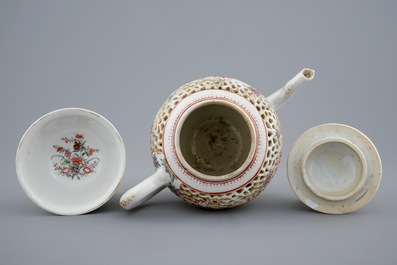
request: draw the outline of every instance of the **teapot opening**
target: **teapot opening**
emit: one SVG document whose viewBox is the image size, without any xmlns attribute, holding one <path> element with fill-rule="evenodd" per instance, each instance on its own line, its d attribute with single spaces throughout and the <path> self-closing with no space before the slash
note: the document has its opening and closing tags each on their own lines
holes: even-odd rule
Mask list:
<svg viewBox="0 0 397 265">
<path fill-rule="evenodd" d="M 181 163 L 189 172 L 197 177 L 209 181 L 221 181 L 229 179 L 239 175 L 248 167 L 252 160 L 254 154 L 256 143 L 255 129 L 248 115 L 241 109 L 230 102 L 219 100 L 211 100 L 202 102 L 191 107 L 182 116 L 178 127 L 175 141 L 175 145 L 181 148 L 176 148 L 178 157 Z"/>
<path fill-rule="evenodd" d="M 310 69 L 306 68 L 304 70 L 303 68 L 303 73 L 302 73 L 307 79 L 311 80 L 314 76 L 314 71 Z"/>
</svg>

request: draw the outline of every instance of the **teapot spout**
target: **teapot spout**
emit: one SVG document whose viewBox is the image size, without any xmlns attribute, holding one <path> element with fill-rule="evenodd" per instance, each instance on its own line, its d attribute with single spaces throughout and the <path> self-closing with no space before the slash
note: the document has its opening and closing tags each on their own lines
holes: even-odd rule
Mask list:
<svg viewBox="0 0 397 265">
<path fill-rule="evenodd" d="M 268 97 L 267 98 L 268 100 L 271 104 L 276 110 L 280 108 L 294 93 L 296 90 L 310 81 L 314 78 L 315 72 L 314 70 L 307 68 L 302 69 L 297 75 L 287 82 L 286 85 Z"/>
</svg>

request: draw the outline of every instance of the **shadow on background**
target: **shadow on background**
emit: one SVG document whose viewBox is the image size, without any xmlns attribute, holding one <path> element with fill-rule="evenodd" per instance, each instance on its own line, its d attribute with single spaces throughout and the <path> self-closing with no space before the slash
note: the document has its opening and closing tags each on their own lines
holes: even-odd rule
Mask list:
<svg viewBox="0 0 397 265">
<path fill-rule="evenodd" d="M 99 215 L 114 216 L 115 220 L 124 218 L 138 220 L 154 221 L 158 220 L 165 221 L 174 221 L 183 217 L 184 219 L 209 218 L 244 218 L 244 216 L 255 216 L 259 218 L 270 218 L 274 217 L 287 216 L 291 217 L 291 212 L 300 215 L 328 215 L 317 212 L 309 208 L 296 198 L 292 196 L 286 196 L 271 192 L 264 192 L 252 201 L 237 207 L 218 210 L 212 210 L 201 208 L 191 205 L 169 192 L 161 193 L 140 206 L 131 210 L 124 210 L 119 204 L 119 200 L 123 193 L 117 191 L 108 202 L 94 211 L 79 216 L 94 216 Z M 32 217 L 57 217 L 58 215 L 45 211 L 31 202 L 27 198 L 24 200 L 16 200 L 12 203 L 3 204 L 2 209 L 4 214 L 9 216 Z M 349 216 L 367 214 L 376 214 L 378 208 L 369 207 L 365 207 L 353 213 L 344 214 Z"/>
<path fill-rule="evenodd" d="M 212 210 L 196 207 L 189 204 L 170 193 L 165 192 L 160 195 L 155 197 L 134 209 L 127 211 L 122 209 L 118 204 L 118 202 L 113 199 L 102 209 L 95 211 L 100 214 L 107 211 L 118 212 L 120 216 L 125 216 L 133 218 L 135 220 L 146 220 L 151 222 L 155 222 L 159 220 L 172 222 L 181 218 L 185 219 L 195 219 L 200 218 L 201 220 L 223 218 L 234 218 L 241 219 L 254 216 L 261 218 L 270 218 L 273 216 L 290 216 L 291 212 L 303 214 L 319 214 L 302 203 L 297 199 L 293 197 L 287 197 L 276 194 L 262 194 L 252 201 L 237 207 L 218 210 Z M 116 194 L 115 198 L 119 198 L 121 195 Z"/>
</svg>

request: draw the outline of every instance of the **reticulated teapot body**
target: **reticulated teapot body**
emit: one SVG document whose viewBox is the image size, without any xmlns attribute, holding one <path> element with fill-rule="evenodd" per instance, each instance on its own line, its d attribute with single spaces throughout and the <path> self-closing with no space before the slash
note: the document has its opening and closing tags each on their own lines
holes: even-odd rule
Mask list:
<svg viewBox="0 0 397 265">
<path fill-rule="evenodd" d="M 261 193 L 272 179 L 278 167 L 281 157 L 282 139 L 280 126 L 275 110 L 282 106 L 298 88 L 313 79 L 315 73 L 312 69 L 305 68 L 289 81 L 282 88 L 270 95 L 267 99 L 252 87 L 236 79 L 220 77 L 208 77 L 187 83 L 172 93 L 162 106 L 156 116 L 151 132 L 151 150 L 156 172 L 126 192 L 120 199 L 120 205 L 125 209 L 131 209 L 138 206 L 148 200 L 166 187 L 170 188 L 175 194 L 190 204 L 205 208 L 218 209 L 234 207 L 250 201 Z"/>
<path fill-rule="evenodd" d="M 218 209 L 237 206 L 251 200 L 264 190 L 277 170 L 281 157 L 282 139 L 279 121 L 272 106 L 267 99 L 252 87 L 236 79 L 220 77 L 208 77 L 190 82 L 177 89 L 164 103 L 157 114 L 151 132 L 151 150 L 156 168 L 164 167 L 169 177 L 168 187 L 178 196 L 187 202 L 194 205 L 207 208 Z"/>
</svg>

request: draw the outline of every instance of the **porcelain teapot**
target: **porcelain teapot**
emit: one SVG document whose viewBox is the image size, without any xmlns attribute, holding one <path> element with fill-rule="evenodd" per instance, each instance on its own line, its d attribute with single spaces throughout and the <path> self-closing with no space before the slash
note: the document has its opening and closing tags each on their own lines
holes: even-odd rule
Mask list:
<svg viewBox="0 0 397 265">
<path fill-rule="evenodd" d="M 161 107 L 156 116 L 152 127 L 150 146 L 153 160 L 156 170 L 154 174 L 126 192 L 120 199 L 120 205 L 126 209 L 131 209 L 145 202 L 166 187 L 185 201 L 195 206 L 212 209 L 220 209 L 234 207 L 252 200 L 264 190 L 275 174 L 281 159 L 282 139 L 279 121 L 275 111 L 283 105 L 299 87 L 313 79 L 315 72 L 311 69 L 305 68 L 276 92 L 266 98 L 250 85 L 232 78 L 220 77 L 208 77 L 189 82 L 173 92 Z"/>
</svg>

